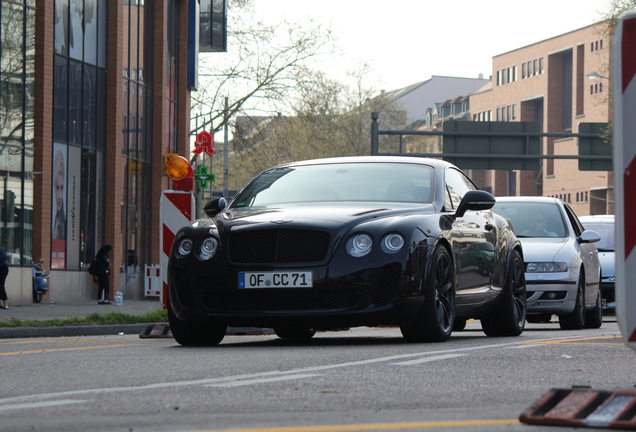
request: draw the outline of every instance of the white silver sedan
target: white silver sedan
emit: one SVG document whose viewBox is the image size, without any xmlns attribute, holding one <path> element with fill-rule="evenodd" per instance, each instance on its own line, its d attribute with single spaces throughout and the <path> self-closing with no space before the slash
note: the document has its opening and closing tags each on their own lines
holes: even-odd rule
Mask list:
<svg viewBox="0 0 636 432">
<path fill-rule="evenodd" d="M 602 313 L 600 284 L 601 278 L 601 269 L 597 250 L 594 243 L 600 241 L 600 235 L 594 231 L 585 229 L 572 209 L 560 199 L 544 197 L 498 197 L 493 210 L 511 222 L 523 248 L 527 294 L 527 322 L 548 322 L 553 314 L 558 315 L 560 327 L 566 329 L 599 328 L 602 324 Z"/>
</svg>

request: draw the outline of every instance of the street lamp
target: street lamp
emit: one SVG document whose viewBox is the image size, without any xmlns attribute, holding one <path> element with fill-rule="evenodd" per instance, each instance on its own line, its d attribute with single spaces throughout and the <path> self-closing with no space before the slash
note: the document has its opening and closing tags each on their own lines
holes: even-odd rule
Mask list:
<svg viewBox="0 0 636 432">
<path fill-rule="evenodd" d="M 591 79 L 602 78 L 609 80 L 611 80 L 611 78 L 607 77 L 601 75 L 596 72 L 592 72 L 592 73 L 587 74 L 587 77 Z"/>
</svg>

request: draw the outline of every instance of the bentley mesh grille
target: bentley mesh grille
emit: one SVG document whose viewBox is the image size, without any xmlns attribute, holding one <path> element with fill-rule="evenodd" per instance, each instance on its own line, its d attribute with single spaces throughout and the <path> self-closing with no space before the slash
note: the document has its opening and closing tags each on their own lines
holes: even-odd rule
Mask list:
<svg viewBox="0 0 636 432">
<path fill-rule="evenodd" d="M 379 274 L 374 284 L 374 288 L 373 303 L 377 306 L 383 306 L 388 304 L 396 297 L 401 275 L 401 268 L 400 264 L 393 264 L 382 269 Z"/>
<path fill-rule="evenodd" d="M 264 230 L 255 230 L 233 233 L 229 239 L 229 252 L 231 262 L 239 264 L 265 264 L 322 262 L 327 256 L 330 239 L 329 233 L 321 231 L 304 229 L 268 229 Z"/>
</svg>

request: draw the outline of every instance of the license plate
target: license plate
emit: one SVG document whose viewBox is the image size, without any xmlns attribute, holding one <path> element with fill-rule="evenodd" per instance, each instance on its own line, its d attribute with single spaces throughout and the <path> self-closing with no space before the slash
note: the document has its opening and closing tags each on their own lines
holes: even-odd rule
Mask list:
<svg viewBox="0 0 636 432">
<path fill-rule="evenodd" d="M 292 271 L 288 272 L 242 272 L 238 274 L 239 289 L 246 288 L 309 288 L 313 286 L 312 275 L 311 271 Z"/>
</svg>

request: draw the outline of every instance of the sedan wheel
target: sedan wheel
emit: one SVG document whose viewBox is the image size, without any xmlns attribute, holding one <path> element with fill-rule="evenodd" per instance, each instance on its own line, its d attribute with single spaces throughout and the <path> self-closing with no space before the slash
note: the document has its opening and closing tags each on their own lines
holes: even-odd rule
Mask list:
<svg viewBox="0 0 636 432">
<path fill-rule="evenodd" d="M 311 329 L 301 328 L 292 328 L 286 327 L 288 328 L 274 328 L 274 332 L 279 338 L 288 339 L 310 339 L 315 335 L 316 331 Z"/>
<path fill-rule="evenodd" d="M 585 318 L 586 318 L 584 301 L 585 295 L 585 280 L 583 272 L 580 273 L 574 309 L 571 313 L 564 315 L 560 315 L 559 318 L 560 328 L 566 330 L 581 330 L 585 325 Z"/>
<path fill-rule="evenodd" d="M 225 336 L 228 327 L 225 325 L 203 321 L 185 321 L 177 318 L 170 303 L 168 305 L 168 316 L 171 332 L 177 342 L 184 346 L 214 346 L 219 344 Z"/>
<path fill-rule="evenodd" d="M 500 302 L 496 309 L 488 316 L 482 318 L 481 321 L 482 328 L 486 335 L 491 336 L 517 336 L 521 334 L 525 327 L 527 304 L 527 298 L 525 277 L 523 261 L 519 252 L 515 251 L 513 255 Z"/>
<path fill-rule="evenodd" d="M 453 266 L 448 251 L 443 247 L 437 247 L 431 255 L 431 266 L 427 274 L 427 280 L 420 282 L 425 286 L 424 291 L 425 298 L 422 308 L 412 323 L 401 325 L 401 331 L 406 340 L 410 342 L 443 342 L 449 339 L 455 318 L 455 287 Z"/>
<path fill-rule="evenodd" d="M 595 306 L 592 310 L 586 312 L 584 328 L 600 328 L 602 325 L 602 321 L 603 313 L 601 299 L 601 293 L 599 289 Z"/>
</svg>

